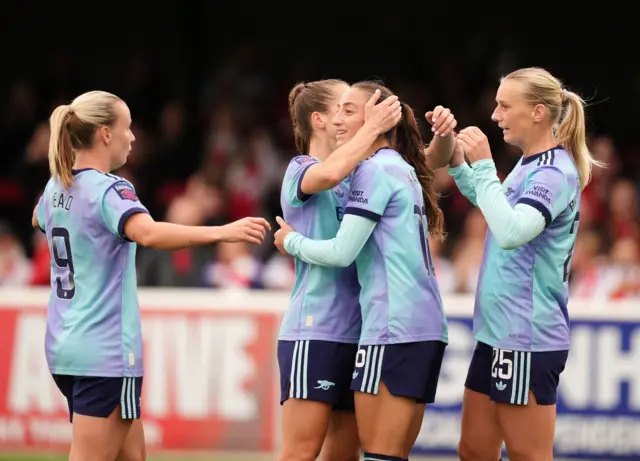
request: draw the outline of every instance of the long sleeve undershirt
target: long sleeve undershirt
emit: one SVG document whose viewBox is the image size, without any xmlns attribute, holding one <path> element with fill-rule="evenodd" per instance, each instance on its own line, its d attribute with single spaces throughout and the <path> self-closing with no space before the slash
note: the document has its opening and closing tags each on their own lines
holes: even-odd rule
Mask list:
<svg viewBox="0 0 640 461">
<path fill-rule="evenodd" d="M 335 238 L 327 240 L 314 240 L 307 238 L 296 232 L 292 232 L 285 237 L 284 245 L 287 252 L 291 255 L 311 264 L 330 267 L 346 267 L 353 263 L 374 230 L 376 222 L 367 218 L 351 214 L 345 214 L 343 220 Z"/>
<path fill-rule="evenodd" d="M 532 206 L 521 203 L 512 208 L 505 196 L 503 188 L 498 177 L 494 162 L 488 159 L 475 162 L 472 168 L 465 164 L 449 170 L 461 192 L 475 205 L 479 207 L 497 243 L 504 249 L 514 249 L 525 244 L 539 235 L 546 228 L 546 220 L 542 213 Z"/>
</svg>

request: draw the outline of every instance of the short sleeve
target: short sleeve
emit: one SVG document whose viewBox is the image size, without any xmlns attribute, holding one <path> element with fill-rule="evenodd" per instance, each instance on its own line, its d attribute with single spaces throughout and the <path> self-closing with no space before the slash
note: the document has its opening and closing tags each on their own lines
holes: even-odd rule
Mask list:
<svg viewBox="0 0 640 461">
<path fill-rule="evenodd" d="M 352 214 L 367 218 L 377 222 L 382 216 L 392 196 L 392 192 L 387 175 L 373 160 L 368 160 L 361 163 L 354 172 L 350 180 L 350 188 L 349 199 L 345 210 L 345 214 Z"/>
<path fill-rule="evenodd" d="M 124 180 L 120 180 L 110 185 L 103 195 L 102 202 L 102 217 L 108 229 L 115 235 L 123 239 L 128 240 L 124 232 L 124 227 L 128 218 L 137 213 L 149 213 L 139 200 L 132 184 Z"/>
<path fill-rule="evenodd" d="M 301 189 L 302 181 L 309 168 L 319 162 L 318 160 L 313 157 L 306 155 L 301 155 L 292 159 L 285 174 L 283 185 L 283 195 L 286 203 L 293 207 L 299 207 L 304 205 L 305 203 L 311 196 L 303 193 Z"/>
<path fill-rule="evenodd" d="M 542 166 L 537 168 L 528 176 L 523 194 L 519 199 L 517 203 L 527 204 L 538 210 L 544 216 L 547 227 L 566 208 L 573 199 L 577 191 L 577 177 L 569 177 L 563 173 L 560 169 L 554 166 Z"/>
<path fill-rule="evenodd" d="M 45 228 L 46 218 L 44 198 L 44 194 L 39 198 L 36 209 L 36 214 L 39 228 L 42 232 L 46 232 L 46 226 Z"/>
</svg>

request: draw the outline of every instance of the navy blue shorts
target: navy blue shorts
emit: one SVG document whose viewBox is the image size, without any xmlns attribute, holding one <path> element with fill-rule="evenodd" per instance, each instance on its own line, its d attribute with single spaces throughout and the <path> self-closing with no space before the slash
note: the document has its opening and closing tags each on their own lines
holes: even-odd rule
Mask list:
<svg viewBox="0 0 640 461">
<path fill-rule="evenodd" d="M 332 405 L 335 411 L 354 411 L 353 393 L 350 389 L 350 385 L 357 348 L 357 344 L 340 343 L 320 340 L 281 341 L 278 344 L 278 359 L 280 371 L 281 395 L 280 404 L 284 403 L 287 399 L 292 398 L 324 402 Z"/>
<path fill-rule="evenodd" d="M 74 413 L 82 415 L 105 418 L 109 416 L 120 403 L 122 419 L 139 419 L 141 414 L 141 392 L 143 377 L 123 377 L 119 378 L 107 377 L 90 377 L 53 374 L 53 379 L 60 390 L 67 400 L 70 414 L 70 421 L 72 422 Z"/>
<path fill-rule="evenodd" d="M 364 345 L 359 347 L 352 379 L 351 390 L 377 395 L 380 381 L 384 382 L 392 395 L 406 397 L 414 399 L 419 403 L 434 403 L 446 343 L 439 341 L 426 341 L 420 342 L 383 345 Z"/>
<path fill-rule="evenodd" d="M 506 350 L 495 348 L 483 343 L 478 342 L 472 358 L 465 384 L 468 389 L 490 396 L 491 401 L 519 405 L 527 405 L 530 389 L 539 405 L 555 405 L 557 400 L 557 391 L 560 375 L 564 369 L 568 356 L 568 351 L 528 352 Z"/>
</svg>

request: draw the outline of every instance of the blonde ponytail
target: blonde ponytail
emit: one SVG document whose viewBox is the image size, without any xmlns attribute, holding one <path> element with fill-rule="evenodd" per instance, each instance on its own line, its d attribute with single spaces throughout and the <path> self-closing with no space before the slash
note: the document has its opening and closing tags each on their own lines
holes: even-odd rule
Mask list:
<svg viewBox="0 0 640 461">
<path fill-rule="evenodd" d="M 68 188 L 72 186 L 73 178 L 72 171 L 75 159 L 74 152 L 68 127 L 69 120 L 72 115 L 72 110 L 70 105 L 61 105 L 54 110 L 50 118 L 50 131 L 49 152 L 48 156 L 51 175 L 61 183 L 64 188 Z"/>
<path fill-rule="evenodd" d="M 101 126 L 111 126 L 115 123 L 116 117 L 114 105 L 120 98 L 110 93 L 102 91 L 90 91 L 75 98 L 71 104 L 58 106 L 53 112 L 50 119 L 49 163 L 51 175 L 61 183 L 64 188 L 70 188 L 73 182 L 73 168 L 78 151 L 89 149 L 93 146 L 96 129 Z"/>
<path fill-rule="evenodd" d="M 591 174 L 593 166 L 603 167 L 604 164 L 594 159 L 587 146 L 586 137 L 585 118 L 584 107 L 585 103 L 583 99 L 576 93 L 566 90 L 562 90 L 565 111 L 564 115 L 556 129 L 556 136 L 558 143 L 564 147 L 573 157 L 579 172 L 581 189 L 585 189 L 591 178 Z"/>
</svg>

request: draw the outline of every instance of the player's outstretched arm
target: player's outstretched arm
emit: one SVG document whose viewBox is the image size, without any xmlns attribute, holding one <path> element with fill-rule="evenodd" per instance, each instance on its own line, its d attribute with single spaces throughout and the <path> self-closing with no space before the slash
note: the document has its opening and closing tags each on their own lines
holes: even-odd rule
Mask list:
<svg viewBox="0 0 640 461">
<path fill-rule="evenodd" d="M 364 217 L 349 214 L 345 215 L 335 238 L 326 240 L 311 240 L 298 233 L 281 218 L 277 216 L 276 220 L 281 227 L 274 236 L 275 244 L 282 254 L 289 254 L 311 264 L 329 267 L 347 267 L 353 263 L 374 230 L 376 222 Z"/>
<path fill-rule="evenodd" d="M 475 188 L 472 168 L 465 162 L 465 154 L 461 143 L 456 142 L 450 163 L 449 174 L 453 177 L 456 184 L 462 194 L 475 206 L 477 206 L 477 197 Z"/>
<path fill-rule="evenodd" d="M 260 245 L 264 239 L 266 232 L 270 229 L 270 225 L 265 219 L 252 217 L 244 218 L 223 226 L 187 226 L 163 222 L 156 222 L 147 213 L 137 213 L 128 218 L 124 226 L 124 233 L 131 240 L 143 246 L 163 250 L 176 250 L 189 247 L 205 245 L 222 241 L 229 242 L 247 242 Z"/>
<path fill-rule="evenodd" d="M 330 189 L 341 183 L 355 168 L 361 161 L 373 154 L 371 147 L 380 135 L 390 130 L 400 121 L 402 114 L 401 105 L 396 96 L 392 96 L 377 104 L 376 103 L 380 96 L 378 89 L 368 102 L 365 108 L 365 123 L 352 139 L 334 151 L 325 161 L 316 163 L 308 169 L 300 185 L 302 192 L 307 195 Z"/>
<path fill-rule="evenodd" d="M 425 114 L 426 121 L 431 125 L 434 136 L 430 144 L 425 150 L 427 165 L 433 170 L 445 167 L 450 164 L 454 152 L 455 144 L 455 135 L 454 130 L 457 125 L 457 121 L 450 109 L 440 106 L 436 106 L 433 111 L 430 111 Z"/>
</svg>

